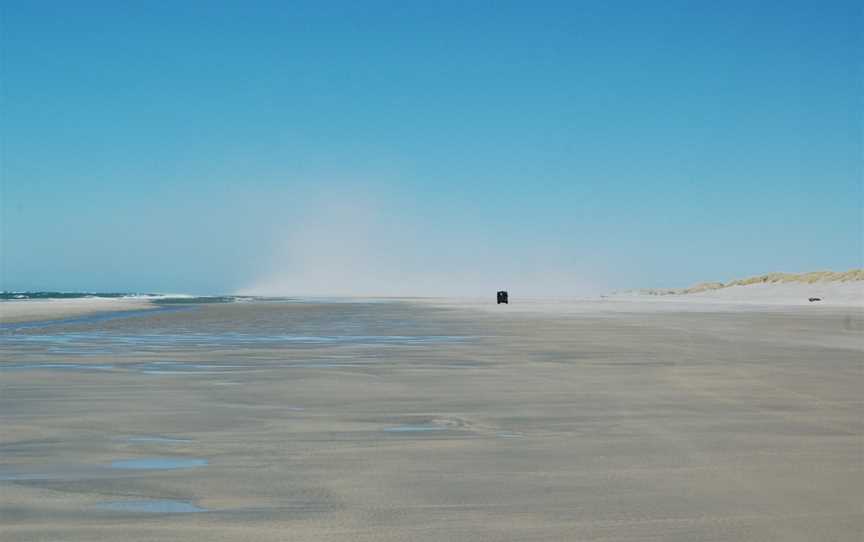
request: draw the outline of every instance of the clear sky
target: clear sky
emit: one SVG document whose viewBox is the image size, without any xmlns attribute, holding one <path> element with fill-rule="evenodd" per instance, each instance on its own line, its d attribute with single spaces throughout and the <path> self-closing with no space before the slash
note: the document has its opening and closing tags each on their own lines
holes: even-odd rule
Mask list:
<svg viewBox="0 0 864 542">
<path fill-rule="evenodd" d="M 219 293 L 485 294 L 500 287 L 530 294 L 576 294 L 631 287 L 679 286 L 775 271 L 843 270 L 862 266 L 862 68 L 864 19 L 859 1 L 422 2 L 418 1 L 53 2 L 3 0 L 0 4 L 2 75 L 2 246 L 0 289 L 102 290 Z"/>
</svg>

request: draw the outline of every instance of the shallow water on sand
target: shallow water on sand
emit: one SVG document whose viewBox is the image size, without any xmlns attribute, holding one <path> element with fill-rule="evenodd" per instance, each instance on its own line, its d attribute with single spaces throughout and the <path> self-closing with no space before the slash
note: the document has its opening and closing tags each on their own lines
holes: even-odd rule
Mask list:
<svg viewBox="0 0 864 542">
<path fill-rule="evenodd" d="M 448 429 L 447 427 L 432 425 L 406 425 L 404 426 L 389 427 L 384 429 L 385 432 L 394 433 L 428 432 L 429 431 L 443 431 Z"/>
<path fill-rule="evenodd" d="M 195 441 L 192 439 L 187 439 L 159 436 L 133 436 L 125 438 L 125 441 L 131 443 L 154 443 L 167 444 L 188 443 Z"/>
<path fill-rule="evenodd" d="M 115 501 L 98 503 L 94 506 L 99 509 L 121 512 L 130 512 L 164 514 L 176 514 L 205 512 L 207 510 L 186 501 L 166 500 L 142 500 L 140 501 Z"/>
<path fill-rule="evenodd" d="M 96 364 L 64 363 L 40 363 L 22 363 L 0 364 L 0 371 L 43 370 L 59 370 L 88 371 L 106 371 L 114 369 L 114 365 Z"/>
<path fill-rule="evenodd" d="M 43 348 L 47 353 L 68 356 L 83 356 L 124 353 L 133 349 L 138 352 L 157 353 L 171 351 L 195 351 L 205 348 L 230 348 L 269 347 L 273 348 L 344 346 L 363 345 L 369 346 L 382 345 L 420 345 L 465 341 L 474 338 L 469 336 L 443 335 L 338 335 L 318 336 L 282 334 L 226 333 L 171 333 L 167 332 L 131 334 L 101 331 L 22 334 L 22 329 L 7 329 L 1 336 L 8 347 Z"/>
<path fill-rule="evenodd" d="M 35 330 L 59 326 L 78 325 L 89 325 L 98 324 L 113 320 L 140 317 L 151 317 L 156 314 L 176 312 L 185 310 L 189 310 L 189 307 L 160 307 L 144 309 L 92 314 L 84 316 L 77 316 L 68 318 L 47 320 L 32 322 L 24 322 L 0 323 L 0 333 L 5 332 L 12 332 L 24 330 Z"/>
<path fill-rule="evenodd" d="M 190 458 L 152 457 L 154 458 L 142 458 L 112 461 L 110 465 L 111 469 L 140 470 L 164 470 L 185 469 L 203 467 L 208 465 L 208 459 Z"/>
</svg>

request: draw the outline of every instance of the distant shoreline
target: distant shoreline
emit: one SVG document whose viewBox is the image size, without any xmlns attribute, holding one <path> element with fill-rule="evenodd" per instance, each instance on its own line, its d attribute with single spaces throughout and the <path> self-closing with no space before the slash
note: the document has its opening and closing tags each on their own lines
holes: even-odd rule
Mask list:
<svg viewBox="0 0 864 542">
<path fill-rule="evenodd" d="M 121 298 L 90 298 L 56 299 L 34 299 L 6 300 L 0 303 L 0 323 L 4 324 L 28 322 L 34 322 L 94 314 L 104 312 L 114 312 L 158 308 L 149 299 L 131 297 Z"/>
<path fill-rule="evenodd" d="M 837 272 L 825 271 L 805 273 L 772 273 L 723 283 L 719 282 L 711 282 L 701 283 L 688 288 L 674 289 L 645 289 L 616 292 L 608 297 L 615 299 L 630 299 L 678 302 L 694 301 L 709 302 L 779 305 L 794 305 L 821 304 L 839 306 L 864 306 L 864 269 L 854 269 L 846 272 Z"/>
<path fill-rule="evenodd" d="M 518 291 L 511 292 L 513 306 L 494 309 L 499 312 L 518 312 L 524 310 L 544 312 L 567 312 L 579 305 L 608 301 L 653 304 L 667 302 L 670 307 L 695 304 L 706 306 L 797 306 L 864 307 L 864 269 L 854 269 L 846 272 L 774 273 L 723 283 L 701 283 L 689 288 L 673 289 L 644 289 L 614 292 L 604 296 L 549 298 L 521 297 Z M 0 301 L 0 324 L 35 322 L 95 314 L 158 308 L 165 305 L 212 303 L 259 300 L 278 300 L 274 298 L 247 296 L 206 296 L 116 293 L 56 292 L 3 292 Z M 491 290 L 489 295 L 470 298 L 454 297 L 416 298 L 403 297 L 390 299 L 436 305 L 452 308 L 480 308 L 495 305 Z M 381 300 L 386 298 L 366 296 L 353 298 L 341 296 L 342 301 Z M 303 301 L 303 298 L 277 298 L 287 301 Z M 576 311 L 593 310 L 587 305 Z"/>
<path fill-rule="evenodd" d="M 844 272 L 823 271 L 803 273 L 771 273 L 725 282 L 702 282 L 687 288 L 647 288 L 615 292 L 615 294 L 632 294 L 661 296 L 690 294 L 722 289 L 739 286 L 748 286 L 770 284 L 783 284 L 798 283 L 811 285 L 829 283 L 852 283 L 864 281 L 864 269 L 854 269 Z"/>
</svg>

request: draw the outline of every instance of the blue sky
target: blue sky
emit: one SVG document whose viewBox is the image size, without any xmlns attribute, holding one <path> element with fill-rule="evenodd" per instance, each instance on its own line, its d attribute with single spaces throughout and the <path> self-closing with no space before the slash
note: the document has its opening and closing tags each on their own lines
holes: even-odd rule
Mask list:
<svg viewBox="0 0 864 542">
<path fill-rule="evenodd" d="M 8 2 L 0 4 L 2 31 L 2 272 L 1 289 L 121 290 L 214 293 L 242 291 L 283 293 L 466 294 L 504 287 L 531 294 L 596 292 L 614 288 L 678 286 L 776 271 L 842 270 L 862 266 L 862 10 L 857 2 L 607 2 Z"/>
</svg>

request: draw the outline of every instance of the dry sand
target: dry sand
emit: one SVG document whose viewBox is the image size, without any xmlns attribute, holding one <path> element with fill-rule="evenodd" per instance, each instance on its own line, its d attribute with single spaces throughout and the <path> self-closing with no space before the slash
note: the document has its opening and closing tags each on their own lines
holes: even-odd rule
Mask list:
<svg viewBox="0 0 864 542">
<path fill-rule="evenodd" d="M 258 302 L 211 305 L 91 322 L 3 330 L 0 408 L 0 520 L 3 541 L 406 541 L 712 540 L 859 541 L 864 530 L 864 403 L 861 399 L 864 319 L 860 308 L 735 306 L 613 301 L 523 304 L 517 300 L 500 308 L 487 301 L 299 304 Z"/>
<path fill-rule="evenodd" d="M 22 300 L 12 300 L 0 302 L 0 323 L 7 323 L 48 320 L 66 318 L 97 313 L 146 309 L 154 307 L 148 300 L 137 298 L 80 298 L 78 299 Z"/>
</svg>

